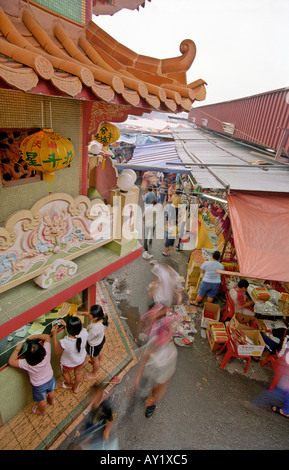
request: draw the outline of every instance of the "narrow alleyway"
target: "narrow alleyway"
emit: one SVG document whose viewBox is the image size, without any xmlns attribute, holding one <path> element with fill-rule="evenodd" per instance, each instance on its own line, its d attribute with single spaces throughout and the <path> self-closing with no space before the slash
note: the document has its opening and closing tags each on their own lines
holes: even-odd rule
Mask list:
<svg viewBox="0 0 289 470">
<path fill-rule="evenodd" d="M 274 414 L 270 409 L 272 397 L 269 397 L 265 406 L 258 408 L 249 403 L 254 399 L 260 397 L 266 392 L 274 374 L 269 365 L 261 369 L 259 362 L 252 360 L 248 372 L 244 374 L 245 362 L 239 359 L 232 359 L 222 371 L 219 366 L 223 355 L 218 356 L 210 350 L 208 342 L 201 332 L 199 314 L 195 319 L 197 332 L 194 336 L 194 343 L 187 347 L 178 347 L 178 369 L 171 380 L 165 396 L 158 405 L 154 415 L 148 419 L 144 417 L 144 408 L 141 398 L 132 401 L 134 381 L 139 365 L 134 366 L 113 389 L 111 395 L 113 410 L 117 415 L 114 425 L 119 441 L 119 448 L 123 450 L 133 450 L 137 449 L 154 450 L 169 449 L 174 450 L 192 450 L 196 449 L 235 450 L 283 450 L 288 449 L 288 420 Z M 115 307 L 138 358 L 142 352 L 133 341 L 139 316 L 147 310 L 149 301 L 147 293 L 152 277 L 150 260 L 139 258 L 104 280 Z M 185 278 L 189 253 L 185 251 L 181 253 L 175 252 L 168 258 L 162 257 L 163 241 L 154 239 L 152 249 L 153 259 L 161 263 L 167 262 Z M 77 433 L 82 423 L 60 444 L 59 449 L 72 449 L 77 441 Z"/>
</svg>

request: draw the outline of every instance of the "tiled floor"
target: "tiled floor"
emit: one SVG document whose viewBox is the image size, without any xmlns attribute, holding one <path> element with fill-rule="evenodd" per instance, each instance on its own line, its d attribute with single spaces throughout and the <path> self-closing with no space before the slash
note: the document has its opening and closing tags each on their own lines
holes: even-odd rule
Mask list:
<svg viewBox="0 0 289 470">
<path fill-rule="evenodd" d="M 47 413 L 44 417 L 32 413 L 33 402 L 0 429 L 0 450 L 39 450 L 56 448 L 60 441 L 65 439 L 83 417 L 91 396 L 93 381 L 88 382 L 82 381 L 79 392 L 75 394 L 70 390 L 63 389 L 60 385 L 62 380 L 58 380 L 56 391 L 56 402 L 54 406 L 47 405 Z M 105 384 L 109 389 L 114 386 L 136 362 L 135 356 L 120 322 L 106 288 L 104 282 L 100 281 L 97 285 L 97 303 L 101 303 L 109 318 L 109 326 L 106 331 L 106 342 L 104 346 L 102 359 L 98 375 L 97 382 Z M 88 361 L 84 369 L 84 374 L 92 369 Z M 118 376 L 115 382 L 114 376 Z"/>
</svg>

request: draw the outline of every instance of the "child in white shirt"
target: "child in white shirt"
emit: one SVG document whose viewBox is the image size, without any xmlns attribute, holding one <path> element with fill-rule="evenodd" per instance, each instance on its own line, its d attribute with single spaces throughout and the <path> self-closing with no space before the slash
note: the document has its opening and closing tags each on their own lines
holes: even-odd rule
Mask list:
<svg viewBox="0 0 289 470">
<path fill-rule="evenodd" d="M 61 324 L 67 328 L 68 335 L 61 339 L 58 344 L 56 336 L 57 326 L 53 327 L 52 331 L 54 343 L 54 349 L 56 354 L 61 354 L 60 364 L 64 380 L 62 383 L 62 387 L 68 389 L 72 389 L 74 393 L 78 393 L 79 389 L 79 385 L 82 377 L 82 373 L 83 365 L 86 359 L 86 352 L 85 348 L 88 335 L 87 331 L 82 325 L 80 318 L 72 316 L 69 316 L 66 324 L 64 320 L 61 320 Z M 70 371 L 74 371 L 74 383 L 71 378 Z"/>
<path fill-rule="evenodd" d="M 102 349 L 106 340 L 105 335 L 105 327 L 108 326 L 108 321 L 107 316 L 100 305 L 94 305 L 90 308 L 90 312 L 87 314 L 89 319 L 89 324 L 87 328 L 88 334 L 86 349 L 87 352 L 90 357 L 90 360 L 93 366 L 92 372 L 84 376 L 84 380 L 91 380 L 96 378 L 97 371 L 99 367 L 102 354 Z"/>
</svg>

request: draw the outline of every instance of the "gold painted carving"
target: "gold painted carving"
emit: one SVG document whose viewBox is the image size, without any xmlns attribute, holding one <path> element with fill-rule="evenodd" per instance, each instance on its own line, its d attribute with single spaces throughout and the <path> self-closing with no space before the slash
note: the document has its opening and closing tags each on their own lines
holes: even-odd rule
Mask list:
<svg viewBox="0 0 289 470">
<path fill-rule="evenodd" d="M 126 120 L 129 113 L 129 109 L 124 105 L 117 105 L 105 103 L 97 102 L 92 103 L 91 116 L 89 130 L 89 134 L 95 133 L 97 131 L 99 124 L 103 121 L 112 121 L 117 118 L 119 118 L 123 116 L 123 120 Z"/>
</svg>

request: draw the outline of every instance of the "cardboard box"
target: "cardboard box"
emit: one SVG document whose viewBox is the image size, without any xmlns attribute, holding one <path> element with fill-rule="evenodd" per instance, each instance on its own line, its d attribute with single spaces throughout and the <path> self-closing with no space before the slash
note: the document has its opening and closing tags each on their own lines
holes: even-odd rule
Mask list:
<svg viewBox="0 0 289 470">
<path fill-rule="evenodd" d="M 250 318 L 251 322 L 253 319 L 254 321 L 258 326 L 258 328 L 256 328 L 250 327 L 249 322 L 247 323 L 242 322 L 238 321 L 239 317 L 239 315 L 243 315 L 237 313 L 231 318 L 230 323 L 230 327 L 234 329 L 243 330 L 261 330 L 263 329 L 260 321 L 254 317 L 252 317 Z"/>
<path fill-rule="evenodd" d="M 211 323 L 211 321 L 208 326 L 206 331 L 209 344 L 212 351 L 216 351 L 220 349 L 227 340 L 228 339 L 226 329 L 224 324 L 222 323 L 216 322 Z"/>
<path fill-rule="evenodd" d="M 239 323 L 243 324 L 247 324 L 248 323 L 252 320 L 255 319 L 254 315 L 250 316 L 240 312 L 236 312 L 236 319 L 237 319 Z"/>
<path fill-rule="evenodd" d="M 219 322 L 220 318 L 220 306 L 216 304 L 207 302 L 204 305 L 202 313 L 201 323 L 201 327 L 206 328 L 207 328 L 209 322 Z M 206 315 L 207 311 L 210 315 L 208 318 Z"/>
<path fill-rule="evenodd" d="M 254 342 L 254 345 L 249 344 L 243 345 L 238 345 L 236 342 L 237 348 L 237 350 L 239 355 L 251 356 L 261 356 L 264 350 L 265 346 L 264 340 L 263 339 L 259 331 L 257 330 L 244 330 L 243 328 L 242 332 L 250 339 Z"/>
</svg>

